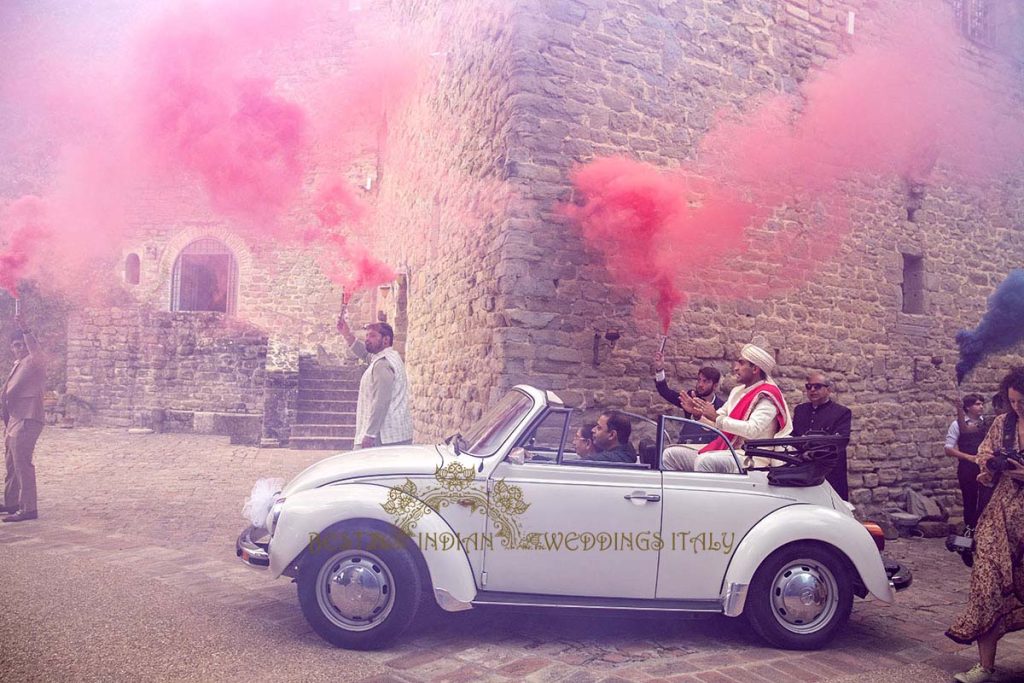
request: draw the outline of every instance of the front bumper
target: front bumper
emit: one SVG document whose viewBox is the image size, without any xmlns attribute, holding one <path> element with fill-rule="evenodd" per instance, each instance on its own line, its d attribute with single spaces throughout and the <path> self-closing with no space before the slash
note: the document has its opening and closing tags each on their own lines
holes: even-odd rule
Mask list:
<svg viewBox="0 0 1024 683">
<path fill-rule="evenodd" d="M 236 556 L 240 558 L 242 562 L 251 567 L 259 569 L 268 569 L 270 564 L 269 549 L 269 535 L 266 528 L 250 526 L 241 533 L 236 542 Z"/>
<path fill-rule="evenodd" d="M 911 586 L 913 578 L 911 570 L 907 567 L 902 565 L 896 561 L 884 558 L 883 561 L 887 577 L 894 590 L 901 591 Z"/>
</svg>

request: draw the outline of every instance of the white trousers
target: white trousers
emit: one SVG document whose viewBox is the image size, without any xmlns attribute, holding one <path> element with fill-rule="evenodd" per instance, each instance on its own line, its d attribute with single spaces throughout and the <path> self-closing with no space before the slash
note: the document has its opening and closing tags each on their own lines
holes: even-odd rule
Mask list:
<svg viewBox="0 0 1024 683">
<path fill-rule="evenodd" d="M 735 459 L 730 451 L 710 451 L 703 453 L 698 453 L 697 449 L 686 446 L 671 446 L 664 450 L 662 460 L 662 468 L 668 470 L 728 473 L 737 473 L 738 470 Z"/>
</svg>

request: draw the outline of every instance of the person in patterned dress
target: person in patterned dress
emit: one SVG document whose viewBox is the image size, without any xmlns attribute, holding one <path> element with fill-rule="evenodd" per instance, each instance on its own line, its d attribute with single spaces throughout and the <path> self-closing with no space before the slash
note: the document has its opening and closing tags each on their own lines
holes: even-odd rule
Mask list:
<svg viewBox="0 0 1024 683">
<path fill-rule="evenodd" d="M 1000 393 L 1007 398 L 1010 410 L 996 418 L 978 450 L 979 483 L 994 488 L 991 499 L 981 515 L 975 534 L 975 558 L 971 576 L 968 605 L 945 634 L 962 645 L 977 642 L 980 662 L 968 671 L 954 675 L 954 679 L 962 683 L 983 683 L 994 679 L 996 650 L 999 639 L 1008 632 L 1024 629 L 1024 503 L 1024 466 L 1008 459 L 1008 469 L 999 475 L 988 466 L 1000 449 L 1018 452 L 1024 449 L 1024 365 L 1013 369 L 1002 381 Z"/>
</svg>

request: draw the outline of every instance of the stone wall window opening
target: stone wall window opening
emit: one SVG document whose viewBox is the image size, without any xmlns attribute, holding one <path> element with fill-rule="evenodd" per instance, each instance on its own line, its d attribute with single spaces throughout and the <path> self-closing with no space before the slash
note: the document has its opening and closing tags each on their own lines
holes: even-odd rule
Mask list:
<svg viewBox="0 0 1024 683">
<path fill-rule="evenodd" d="M 925 314 L 924 295 L 924 256 L 902 253 L 901 309 L 903 313 L 914 314 Z"/>
<path fill-rule="evenodd" d="M 202 238 L 192 242 L 181 251 L 174 264 L 171 289 L 171 311 L 211 311 L 234 314 L 236 306 L 238 273 L 237 262 L 231 250 L 218 240 L 211 238 Z"/>
<path fill-rule="evenodd" d="M 138 285 L 140 282 L 141 266 L 139 254 L 134 253 L 129 253 L 125 259 L 124 270 L 124 282 L 131 285 Z"/>
</svg>

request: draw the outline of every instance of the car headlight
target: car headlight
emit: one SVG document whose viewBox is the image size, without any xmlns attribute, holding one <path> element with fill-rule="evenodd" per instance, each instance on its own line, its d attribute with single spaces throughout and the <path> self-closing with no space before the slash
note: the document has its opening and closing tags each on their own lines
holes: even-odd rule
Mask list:
<svg viewBox="0 0 1024 683">
<path fill-rule="evenodd" d="M 283 497 L 275 497 L 274 501 L 267 516 L 266 527 L 270 535 L 273 535 L 284 504 L 286 499 Z"/>
</svg>

